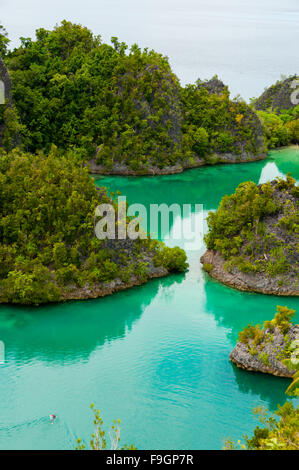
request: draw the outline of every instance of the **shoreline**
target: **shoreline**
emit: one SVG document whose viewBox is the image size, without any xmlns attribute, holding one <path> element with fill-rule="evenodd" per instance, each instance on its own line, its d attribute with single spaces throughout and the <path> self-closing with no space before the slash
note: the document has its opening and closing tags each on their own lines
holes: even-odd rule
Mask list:
<svg viewBox="0 0 299 470">
<path fill-rule="evenodd" d="M 268 279 L 262 279 L 262 274 L 258 280 L 251 275 L 251 276 L 240 271 L 235 274 L 230 273 L 224 268 L 225 261 L 218 251 L 208 250 L 200 258 L 201 265 L 207 264 L 212 265 L 213 268 L 209 271 L 205 270 L 207 274 L 220 283 L 228 287 L 230 287 L 240 291 L 247 292 L 258 293 L 268 295 L 272 295 L 284 297 L 299 297 L 299 289 L 296 290 L 289 287 L 284 287 L 272 285 L 261 287 L 254 285 L 254 282 L 263 281 L 270 283 Z"/>
<path fill-rule="evenodd" d="M 196 157 L 194 163 L 185 162 L 167 167 L 161 169 L 155 166 L 138 170 L 134 170 L 123 164 L 119 163 L 115 164 L 111 169 L 107 169 L 104 165 L 100 165 L 96 164 L 94 159 L 88 161 L 89 171 L 91 174 L 123 176 L 156 176 L 178 174 L 182 173 L 186 170 L 198 168 L 205 166 L 214 166 L 220 164 L 235 164 L 248 163 L 268 159 L 268 154 L 264 153 L 255 156 L 246 154 L 239 156 L 232 154 L 215 154 L 211 157 L 211 162 L 207 162 L 202 158 Z M 215 162 L 212 161 L 214 157 Z"/>
<path fill-rule="evenodd" d="M 66 290 L 62 293 L 61 299 L 59 303 L 62 302 L 74 300 L 83 300 L 94 299 L 108 296 L 113 294 L 119 292 L 130 289 L 134 287 L 140 286 L 145 284 L 151 280 L 166 277 L 174 273 L 169 272 L 166 268 L 160 267 L 153 272 L 148 273 L 147 279 L 143 280 L 137 277 L 138 276 L 134 276 L 127 282 L 123 282 L 118 278 L 108 283 L 104 284 L 98 284 L 90 288 L 89 286 L 77 287 L 73 290 L 71 292 Z"/>
<path fill-rule="evenodd" d="M 38 308 L 47 305 L 64 303 L 69 301 L 95 299 L 112 295 L 116 293 L 146 284 L 152 280 L 166 277 L 176 273 L 168 271 L 165 267 L 158 267 L 153 271 L 147 273 L 147 278 L 143 280 L 134 275 L 128 282 L 121 281 L 121 279 L 117 278 L 107 283 L 102 283 L 92 286 L 86 285 L 82 287 L 73 286 L 73 287 L 68 286 L 62 289 L 61 298 L 52 302 L 46 302 L 38 304 L 30 303 L 32 304 L 16 302 L 7 302 L 0 299 L 0 305 L 7 305 L 23 307 L 34 307 Z"/>
</svg>

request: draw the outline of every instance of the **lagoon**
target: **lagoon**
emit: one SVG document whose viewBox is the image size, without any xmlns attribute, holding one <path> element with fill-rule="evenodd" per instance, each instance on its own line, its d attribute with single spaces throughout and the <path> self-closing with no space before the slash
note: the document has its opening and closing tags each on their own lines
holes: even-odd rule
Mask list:
<svg viewBox="0 0 299 470">
<path fill-rule="evenodd" d="M 73 449 L 79 436 L 88 442 L 92 429 L 92 417 L 89 406 L 92 401 L 100 408 L 107 427 L 115 417 L 122 421 L 121 432 L 122 442 L 134 445 L 139 449 L 221 449 L 224 438 L 231 437 L 236 440 L 244 434 L 251 434 L 257 422 L 251 411 L 254 407 L 262 405 L 273 411 L 286 400 L 285 390 L 290 380 L 239 370 L 229 362 L 228 356 L 236 341 L 239 330 L 251 323 L 260 323 L 274 316 L 276 305 L 286 305 L 297 310 L 295 321 L 299 322 L 299 299 L 239 292 L 221 285 L 208 277 L 198 261 L 205 247 L 199 242 L 199 249 L 187 252 L 190 268 L 188 273 L 151 281 L 145 285 L 101 299 L 71 302 L 40 307 L 0 306 L 0 340 L 4 342 L 6 350 L 5 364 L 0 364 L 0 449 Z M 249 180 L 263 182 L 289 172 L 299 181 L 299 147 L 271 152 L 267 160 L 240 165 L 220 165 L 189 170 L 177 175 L 150 177 L 97 177 L 95 184 L 105 186 L 112 190 L 120 190 L 130 203 L 137 202 L 147 206 L 151 203 L 203 204 L 205 213 L 216 209 L 222 197 L 233 192 L 239 183 Z M 58 415 L 55 425 L 49 425 L 49 413 Z M 160 238 L 165 239 L 168 234 L 162 233 Z M 299 399 L 293 399 L 294 405 L 299 403 Z"/>
</svg>

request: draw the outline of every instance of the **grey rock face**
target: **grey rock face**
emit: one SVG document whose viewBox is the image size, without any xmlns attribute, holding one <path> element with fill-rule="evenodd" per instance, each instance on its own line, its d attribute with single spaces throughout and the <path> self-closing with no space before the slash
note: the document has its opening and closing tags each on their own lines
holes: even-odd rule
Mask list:
<svg viewBox="0 0 299 470">
<path fill-rule="evenodd" d="M 182 118 L 180 104 L 179 89 L 178 85 L 173 79 L 171 72 L 164 71 L 157 65 L 149 64 L 143 69 L 134 74 L 131 72 L 125 73 L 121 78 L 118 84 L 118 96 L 125 96 L 133 80 L 136 84 L 137 92 L 132 100 L 134 107 L 139 113 L 141 118 L 147 120 L 148 127 L 154 129 L 158 126 L 166 126 L 170 123 L 168 134 L 173 145 L 181 143 L 182 134 L 181 129 Z M 142 91 L 138 89 L 138 83 L 145 81 L 149 83 L 152 81 L 152 91 L 150 96 L 145 96 Z M 161 106 L 160 101 L 167 92 L 167 101 L 163 106 L 163 113 L 159 118 L 158 123 L 150 118 L 160 112 Z"/>
<path fill-rule="evenodd" d="M 9 105 L 12 105 L 11 90 L 11 80 L 9 74 L 5 65 L 1 57 L 0 59 L 0 80 L 3 84 L 4 90 L 4 96 L 7 101 L 8 99 Z"/>
<path fill-rule="evenodd" d="M 6 67 L 2 59 L 0 57 L 0 148 L 3 144 L 3 139 L 6 127 L 6 123 L 5 112 L 7 109 L 12 107 L 12 101 L 11 90 L 12 86 L 10 77 Z M 13 135 L 11 139 L 11 147 L 15 147 L 19 142 L 19 135 Z"/>
<path fill-rule="evenodd" d="M 198 82 L 198 87 L 199 89 L 204 88 L 210 93 L 212 93 L 220 95 L 227 91 L 228 89 L 222 81 L 215 77 L 211 79 L 212 80 L 202 82 Z"/>
<path fill-rule="evenodd" d="M 292 76 L 283 81 L 280 81 L 265 90 L 263 94 L 258 98 L 254 104 L 257 110 L 265 110 L 270 109 L 273 111 L 278 111 L 282 109 L 286 110 L 294 108 L 296 104 L 292 102 L 291 97 L 295 90 L 292 86 L 292 84 L 295 80 L 299 80 L 299 77 L 295 75 Z"/>
<path fill-rule="evenodd" d="M 264 224 L 265 228 L 265 235 L 271 238 L 271 242 L 265 242 L 265 239 L 257 234 L 255 238 L 255 251 L 254 260 L 259 261 L 271 258 L 271 250 L 281 246 L 287 246 L 289 249 L 284 251 L 285 259 L 285 263 L 289 266 L 285 273 L 271 275 L 267 270 L 243 272 L 236 265 L 227 270 L 226 261 L 222 256 L 221 252 L 213 250 L 207 250 L 201 258 L 202 264 L 210 265 L 209 274 L 218 281 L 242 291 L 250 291 L 266 294 L 288 296 L 299 296 L 299 283 L 297 267 L 299 262 L 298 241 L 298 234 L 293 231 L 289 232 L 284 225 L 278 224 L 285 216 L 284 208 L 291 202 L 296 209 L 298 202 L 298 197 L 286 190 L 282 191 L 278 189 L 274 180 L 271 184 L 274 189 L 273 198 L 277 203 L 279 208 L 276 213 L 264 216 L 261 220 Z M 246 251 L 249 241 L 245 240 L 240 249 L 240 253 L 246 260 L 248 257 Z M 294 210 L 294 217 L 297 215 Z M 263 185 L 259 185 L 260 190 Z"/>
<path fill-rule="evenodd" d="M 284 336 L 278 328 L 275 328 L 273 332 L 269 330 L 265 330 L 265 338 L 256 348 L 250 339 L 248 345 L 239 341 L 230 355 L 230 360 L 239 367 L 249 371 L 253 371 L 267 373 L 278 376 L 287 377 L 291 377 L 296 373 L 295 369 L 291 370 L 284 365 L 282 361 L 283 352 L 287 344 Z M 287 333 L 290 341 L 299 340 L 299 325 L 292 325 Z"/>
</svg>

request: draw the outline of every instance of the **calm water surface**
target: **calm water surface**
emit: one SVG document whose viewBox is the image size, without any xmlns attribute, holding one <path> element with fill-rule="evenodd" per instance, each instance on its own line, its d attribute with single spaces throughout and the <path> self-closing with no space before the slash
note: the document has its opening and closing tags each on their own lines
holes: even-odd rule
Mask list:
<svg viewBox="0 0 299 470">
<path fill-rule="evenodd" d="M 76 437 L 89 438 L 92 428 L 89 405 L 92 401 L 100 408 L 106 425 L 116 418 L 122 419 L 122 438 L 125 443 L 134 443 L 138 448 L 221 449 L 224 437 L 232 436 L 236 440 L 246 433 L 251 433 L 257 423 L 250 410 L 259 405 L 264 405 L 273 410 L 287 399 L 284 392 L 290 380 L 241 371 L 229 362 L 228 356 L 237 339 L 238 331 L 250 322 L 257 323 L 273 317 L 277 303 L 297 309 L 296 321 L 299 321 L 299 299 L 241 293 L 221 285 L 212 280 L 202 271 L 199 259 L 204 248 L 188 253 L 190 270 L 185 274 L 152 281 L 146 285 L 102 299 L 31 308 L 0 306 L 0 339 L 6 344 L 6 362 L 0 366 L 0 448 L 36 449 L 43 448 L 74 449 Z M 290 171 L 299 180 L 299 148 L 273 152 L 267 161 L 231 166 L 220 166 L 191 170 L 179 175 L 143 178 L 107 177 L 97 180 L 96 184 L 103 184 L 111 189 L 119 189 L 132 202 L 140 202 L 146 205 L 153 202 L 203 203 L 205 211 L 215 209 L 223 195 L 232 192 L 239 183 L 250 179 L 257 183 Z M 49 424 L 49 413 L 57 414 L 58 418 L 54 426 Z"/>
</svg>

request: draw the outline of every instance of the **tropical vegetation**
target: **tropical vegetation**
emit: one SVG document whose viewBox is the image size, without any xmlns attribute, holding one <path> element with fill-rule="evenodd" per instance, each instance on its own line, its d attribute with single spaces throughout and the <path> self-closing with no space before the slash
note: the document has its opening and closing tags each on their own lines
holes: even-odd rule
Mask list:
<svg viewBox="0 0 299 470">
<path fill-rule="evenodd" d="M 104 44 L 99 36 L 95 36 L 85 27 L 65 21 L 51 31 L 42 28 L 36 31 L 36 40 L 21 37 L 21 46 L 7 53 L 6 35 L 3 43 L 5 62 L 12 80 L 12 95 L 15 106 L 15 125 L 22 126 L 19 130 L 24 151 L 35 152 L 41 150 L 48 154 L 52 144 L 65 151 L 72 152 L 73 158 L 86 162 L 91 160 L 108 171 L 119 163 L 137 172 L 147 172 L 148 168 L 154 166 L 161 168 L 186 163 L 190 166 L 198 156 L 206 163 L 217 162 L 215 155 L 230 153 L 239 156 L 245 152 L 250 158 L 263 152 L 261 125 L 256 115 L 243 101 L 230 99 L 227 87 L 219 91 L 209 89 L 203 81 L 183 88 L 171 70 L 167 57 L 148 49 L 141 50 L 136 43 L 130 48 L 115 37 L 111 38 L 112 45 Z"/>
<path fill-rule="evenodd" d="M 229 271 L 235 267 L 244 273 L 263 273 L 267 278 L 275 277 L 279 278 L 277 282 L 282 285 L 286 281 L 286 277 L 291 276 L 287 282 L 292 282 L 295 289 L 298 284 L 299 262 L 298 256 L 299 250 L 298 244 L 299 222 L 299 189 L 294 179 L 288 174 L 287 179 L 279 178 L 271 182 L 258 185 L 251 181 L 240 183 L 234 194 L 224 196 L 216 212 L 210 212 L 207 220 L 209 231 L 205 238 L 208 249 L 218 251 L 226 261 L 225 268 Z"/>
<path fill-rule="evenodd" d="M 224 450 L 235 450 L 239 449 L 246 450 L 299 450 L 299 435 L 298 431 L 299 423 L 299 407 L 295 408 L 291 402 L 286 402 L 283 406 L 279 406 L 275 413 L 271 413 L 265 408 L 259 407 L 254 410 L 254 414 L 258 416 L 263 427 L 257 426 L 252 437 L 244 436 L 245 443 L 238 442 L 236 443 L 231 439 L 226 439 Z"/>
<path fill-rule="evenodd" d="M 53 146 L 48 156 L 41 153 L 34 155 L 16 149 L 9 153 L 1 151 L 0 164 L 0 301 L 27 304 L 39 304 L 68 298 L 68 292 L 85 286 L 92 290 L 95 285 L 99 286 L 117 279 L 125 284 L 135 275 L 143 283 L 150 275 L 150 270 L 155 266 L 163 267 L 169 272 L 183 272 L 187 267 L 185 252 L 179 248 L 169 249 L 160 242 L 149 239 L 125 240 L 123 245 L 117 240 L 100 240 L 94 235 L 95 209 L 100 203 L 109 203 L 117 210 L 117 200 L 103 188 L 96 188 L 86 169 Z"/>
</svg>

